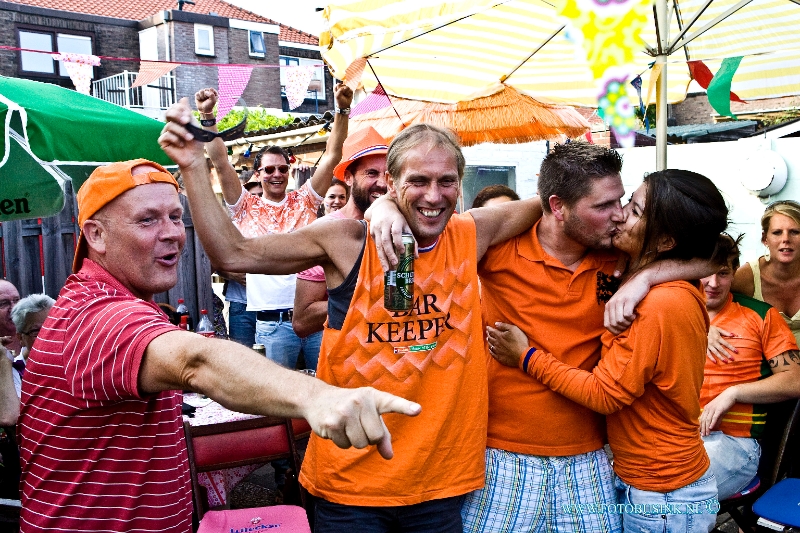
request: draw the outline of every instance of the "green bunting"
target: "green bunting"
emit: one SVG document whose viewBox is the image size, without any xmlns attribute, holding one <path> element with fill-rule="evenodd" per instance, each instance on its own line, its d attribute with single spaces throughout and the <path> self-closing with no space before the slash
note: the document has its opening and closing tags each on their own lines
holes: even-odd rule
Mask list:
<svg viewBox="0 0 800 533">
<path fill-rule="evenodd" d="M 731 112 L 731 99 L 730 95 L 732 80 L 742 59 L 742 56 L 724 59 L 719 69 L 709 84 L 707 90 L 707 94 L 710 105 L 721 115 L 728 116 L 734 119 L 738 118 Z"/>
</svg>

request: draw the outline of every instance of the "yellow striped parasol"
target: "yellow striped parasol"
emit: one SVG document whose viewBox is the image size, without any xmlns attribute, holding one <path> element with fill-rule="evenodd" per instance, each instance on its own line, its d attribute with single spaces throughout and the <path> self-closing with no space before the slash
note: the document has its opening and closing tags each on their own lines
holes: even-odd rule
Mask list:
<svg viewBox="0 0 800 533">
<path fill-rule="evenodd" d="M 351 117 L 349 130 L 354 131 L 370 125 L 389 141 L 404 128 L 414 123 L 425 122 L 452 129 L 460 138 L 462 145 L 468 146 L 485 142 L 517 143 L 578 137 L 591 130 L 589 123 L 572 107 L 547 105 L 521 94 L 513 88 L 505 87 L 500 91 L 489 96 L 450 104 L 397 98 L 391 98 L 392 106 Z"/>
<path fill-rule="evenodd" d="M 599 106 L 625 138 L 630 138 L 631 112 L 627 101 L 638 102 L 635 90 L 624 80 L 632 73 L 641 72 L 644 102 L 657 104 L 657 170 L 666 168 L 667 104 L 684 100 L 691 79 L 687 62 L 701 60 L 721 79 L 714 87 L 714 99 L 724 103 L 729 90 L 746 100 L 800 94 L 800 0 L 629 0 L 625 1 L 603 0 L 340 0 L 323 11 L 330 28 L 320 36 L 323 57 L 336 77 L 342 79 L 348 66 L 357 58 L 367 58 L 369 67 L 364 72 L 363 83 L 368 89 L 380 84 L 389 96 L 449 103 L 492 94 L 506 84 L 541 102 L 595 107 Z"/>
<path fill-rule="evenodd" d="M 379 82 L 389 95 L 420 100 L 453 103 L 498 90 L 501 82 L 541 102 L 596 107 L 598 94 L 586 58 L 577 41 L 576 33 L 556 12 L 572 0 L 355 0 L 333 2 L 323 11 L 330 28 L 320 38 L 324 58 L 337 78 L 343 79 L 346 68 L 357 58 L 368 57 L 370 68 L 365 69 L 363 81 L 369 90 Z M 724 58 L 743 56 L 730 89 L 745 100 L 800 94 L 800 0 L 655 0 L 667 8 L 661 18 L 663 27 L 657 34 L 655 8 L 651 10 L 644 30 L 639 35 L 626 35 L 623 30 L 618 38 L 635 40 L 640 48 L 634 59 L 636 71 L 642 73 L 645 103 L 655 103 L 655 90 L 648 96 L 650 64 L 656 61 L 669 61 L 667 102 L 683 101 L 690 79 L 686 60 L 703 60 L 714 73 Z M 630 87 L 632 101 L 639 101 Z"/>
</svg>

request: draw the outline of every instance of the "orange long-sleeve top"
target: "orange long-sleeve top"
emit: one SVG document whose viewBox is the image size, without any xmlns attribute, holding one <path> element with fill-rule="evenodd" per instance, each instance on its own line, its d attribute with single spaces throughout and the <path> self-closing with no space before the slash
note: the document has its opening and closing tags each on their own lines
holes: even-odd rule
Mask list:
<svg viewBox="0 0 800 533">
<path fill-rule="evenodd" d="M 616 336 L 607 332 L 602 336 L 603 352 L 599 364 L 590 372 L 564 364 L 549 353 L 536 351 L 521 358 L 520 367 L 555 391 L 574 401 L 606 415 L 608 440 L 614 455 L 614 469 L 623 481 L 640 490 L 667 492 L 683 487 L 699 479 L 709 467 L 709 461 L 699 434 L 699 396 L 702 383 L 709 322 L 702 294 L 688 282 L 676 281 L 654 286 L 637 308 L 638 316 L 628 330 Z"/>
</svg>

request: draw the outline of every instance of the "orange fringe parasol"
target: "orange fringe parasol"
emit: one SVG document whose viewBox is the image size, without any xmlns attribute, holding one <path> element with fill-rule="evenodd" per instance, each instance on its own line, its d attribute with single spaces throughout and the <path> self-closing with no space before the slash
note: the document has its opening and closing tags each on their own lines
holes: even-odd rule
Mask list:
<svg viewBox="0 0 800 533">
<path fill-rule="evenodd" d="M 453 104 L 430 102 L 391 97 L 392 106 L 350 118 L 350 132 L 355 131 L 363 127 L 372 126 L 389 141 L 404 128 L 412 124 L 423 122 L 449 128 L 457 134 L 464 147 L 486 142 L 514 144 L 542 140 L 549 140 L 578 137 L 590 131 L 590 124 L 572 107 L 543 104 L 506 85 L 503 90 L 491 95 Z"/>
</svg>

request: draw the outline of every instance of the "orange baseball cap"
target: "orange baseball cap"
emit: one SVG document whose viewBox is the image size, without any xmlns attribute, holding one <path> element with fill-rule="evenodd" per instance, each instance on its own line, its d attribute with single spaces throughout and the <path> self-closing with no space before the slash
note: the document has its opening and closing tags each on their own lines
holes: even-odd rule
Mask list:
<svg viewBox="0 0 800 533">
<path fill-rule="evenodd" d="M 343 156 L 341 161 L 334 169 L 334 176 L 344 182 L 344 173 L 347 167 L 354 161 L 359 158 L 370 155 L 386 154 L 389 150 L 385 139 L 372 127 L 366 127 L 359 130 L 347 137 L 343 145 Z"/>
<path fill-rule="evenodd" d="M 145 159 L 135 159 L 98 167 L 92 173 L 85 183 L 81 186 L 77 195 L 78 211 L 78 223 L 81 230 L 76 249 L 73 265 L 73 272 L 77 272 L 81 269 L 83 259 L 88 255 L 88 249 L 82 230 L 83 223 L 91 217 L 106 205 L 125 192 L 139 185 L 162 182 L 173 184 L 178 191 L 179 186 L 176 180 L 163 166 Z M 135 167 L 144 165 L 151 166 L 159 171 L 133 175 L 132 171 Z"/>
</svg>

